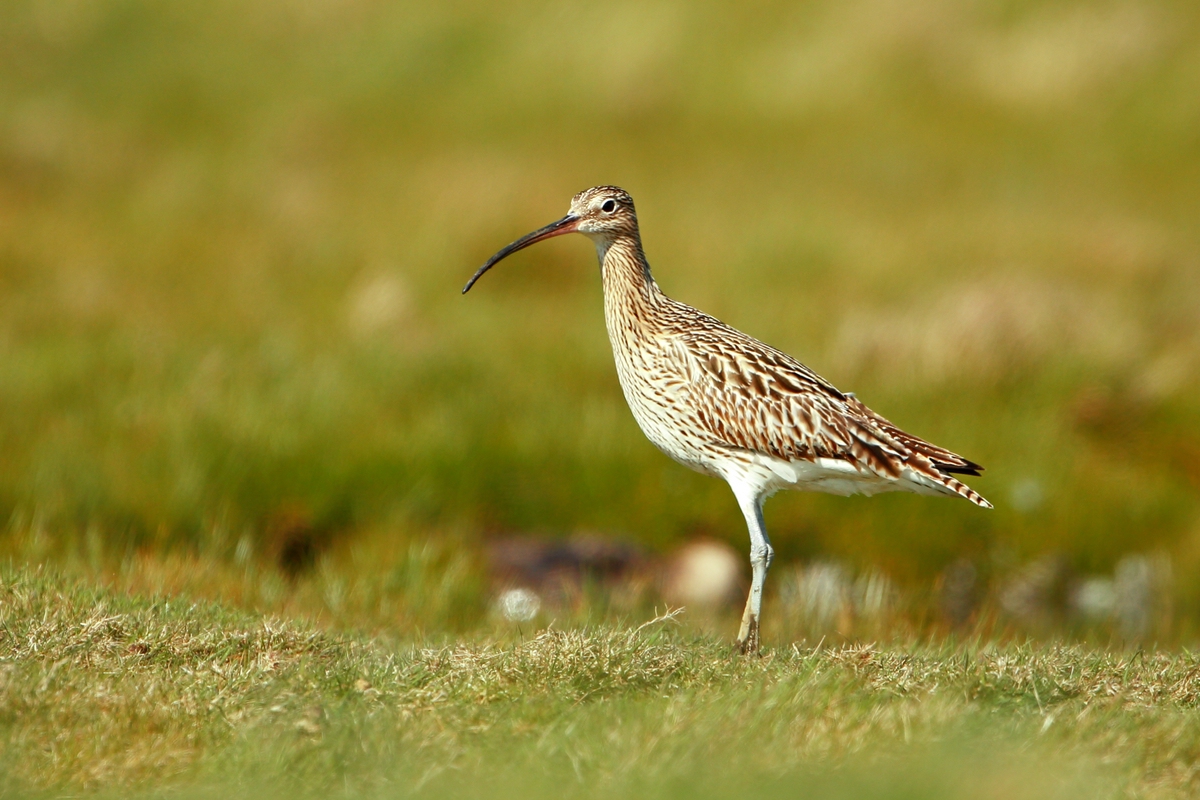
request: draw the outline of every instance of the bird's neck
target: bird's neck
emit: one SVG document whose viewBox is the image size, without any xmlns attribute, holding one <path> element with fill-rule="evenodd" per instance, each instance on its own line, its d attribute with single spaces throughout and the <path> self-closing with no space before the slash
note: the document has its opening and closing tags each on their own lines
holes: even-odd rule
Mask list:
<svg viewBox="0 0 1200 800">
<path fill-rule="evenodd" d="M 655 303 L 662 294 L 652 276 L 637 235 L 626 235 L 612 239 L 595 241 L 600 262 L 606 307 L 615 304 L 631 309 Z"/>
<path fill-rule="evenodd" d="M 629 236 L 596 243 L 601 265 L 606 325 L 623 386 L 627 380 L 622 366 L 643 350 L 640 345 L 655 337 L 665 297 L 653 279 L 637 236 Z"/>
</svg>

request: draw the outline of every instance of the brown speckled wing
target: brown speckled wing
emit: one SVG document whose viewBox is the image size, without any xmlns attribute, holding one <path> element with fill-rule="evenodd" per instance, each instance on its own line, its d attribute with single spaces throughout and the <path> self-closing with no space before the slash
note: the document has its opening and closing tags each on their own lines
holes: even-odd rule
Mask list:
<svg viewBox="0 0 1200 800">
<path fill-rule="evenodd" d="M 947 474 L 981 475 L 983 467 L 950 451 L 905 432 L 886 419 L 869 408 L 855 397 L 847 397 L 846 402 L 851 412 L 864 420 L 868 420 L 883 432 L 909 449 L 929 459 L 940 472 Z"/>
<path fill-rule="evenodd" d="M 672 368 L 679 371 L 699 426 L 715 443 L 791 461 L 833 458 L 849 461 L 881 477 L 897 479 L 910 470 L 972 500 L 978 495 L 947 475 L 953 472 L 978 474 L 979 465 L 903 431 L 853 397 L 847 396 L 794 358 L 694 310 L 687 325 L 679 325 Z"/>
</svg>

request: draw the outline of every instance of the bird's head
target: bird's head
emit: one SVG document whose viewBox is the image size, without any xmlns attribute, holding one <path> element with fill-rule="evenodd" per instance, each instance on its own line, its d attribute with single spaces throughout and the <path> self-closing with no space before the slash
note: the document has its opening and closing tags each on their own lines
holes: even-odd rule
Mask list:
<svg viewBox="0 0 1200 800">
<path fill-rule="evenodd" d="M 578 219 L 576 230 L 587 235 L 594 240 L 610 240 L 621 235 L 637 234 L 637 221 L 633 201 L 630 195 L 621 188 L 613 186 L 597 186 L 578 193 L 572 199 L 569 216 Z"/>
<path fill-rule="evenodd" d="M 552 237 L 575 232 L 584 233 L 600 246 L 623 235 L 637 235 L 637 221 L 632 198 L 624 190 L 614 186 L 597 186 L 578 193 L 572 199 L 569 212 L 566 216 L 513 242 L 492 256 L 475 274 L 463 289 L 464 295 L 484 273 L 497 263 L 512 254 L 531 245 Z"/>
</svg>

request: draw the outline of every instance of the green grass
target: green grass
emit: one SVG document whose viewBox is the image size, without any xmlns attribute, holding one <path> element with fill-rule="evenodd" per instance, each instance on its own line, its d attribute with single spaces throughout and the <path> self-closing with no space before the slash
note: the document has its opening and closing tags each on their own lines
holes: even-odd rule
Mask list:
<svg viewBox="0 0 1200 800">
<path fill-rule="evenodd" d="M 757 659 L 735 656 L 725 641 L 695 636 L 665 619 L 638 627 L 606 624 L 472 637 L 451 643 L 366 637 L 205 601 L 116 592 L 45 570 L 7 569 L 0 578 L 0 731 L 4 793 L 207 796 L 233 791 L 283 797 L 422 796 L 628 796 L 629 791 L 668 796 L 743 796 L 747 789 L 780 796 L 803 787 L 822 797 L 971 797 L 1126 796 L 1181 796 L 1194 791 L 1200 666 L 1191 654 L 1104 651 L 1078 646 L 911 641 L 894 646 L 779 647 Z"/>
</svg>

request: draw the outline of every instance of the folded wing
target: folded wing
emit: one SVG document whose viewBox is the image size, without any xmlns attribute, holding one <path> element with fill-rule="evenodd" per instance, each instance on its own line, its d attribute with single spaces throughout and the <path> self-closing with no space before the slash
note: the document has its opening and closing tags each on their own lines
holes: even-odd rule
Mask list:
<svg viewBox="0 0 1200 800">
<path fill-rule="evenodd" d="M 981 496 L 951 476 L 955 474 L 978 475 L 982 468 L 972 461 L 905 432 L 855 398 L 841 392 L 797 360 L 709 317 L 704 325 L 675 336 L 675 357 L 670 359 L 680 372 L 676 377 L 689 396 L 696 423 L 715 443 L 791 462 L 831 459 L 847 462 L 861 473 L 963 497 L 977 504 L 991 507 Z"/>
</svg>

